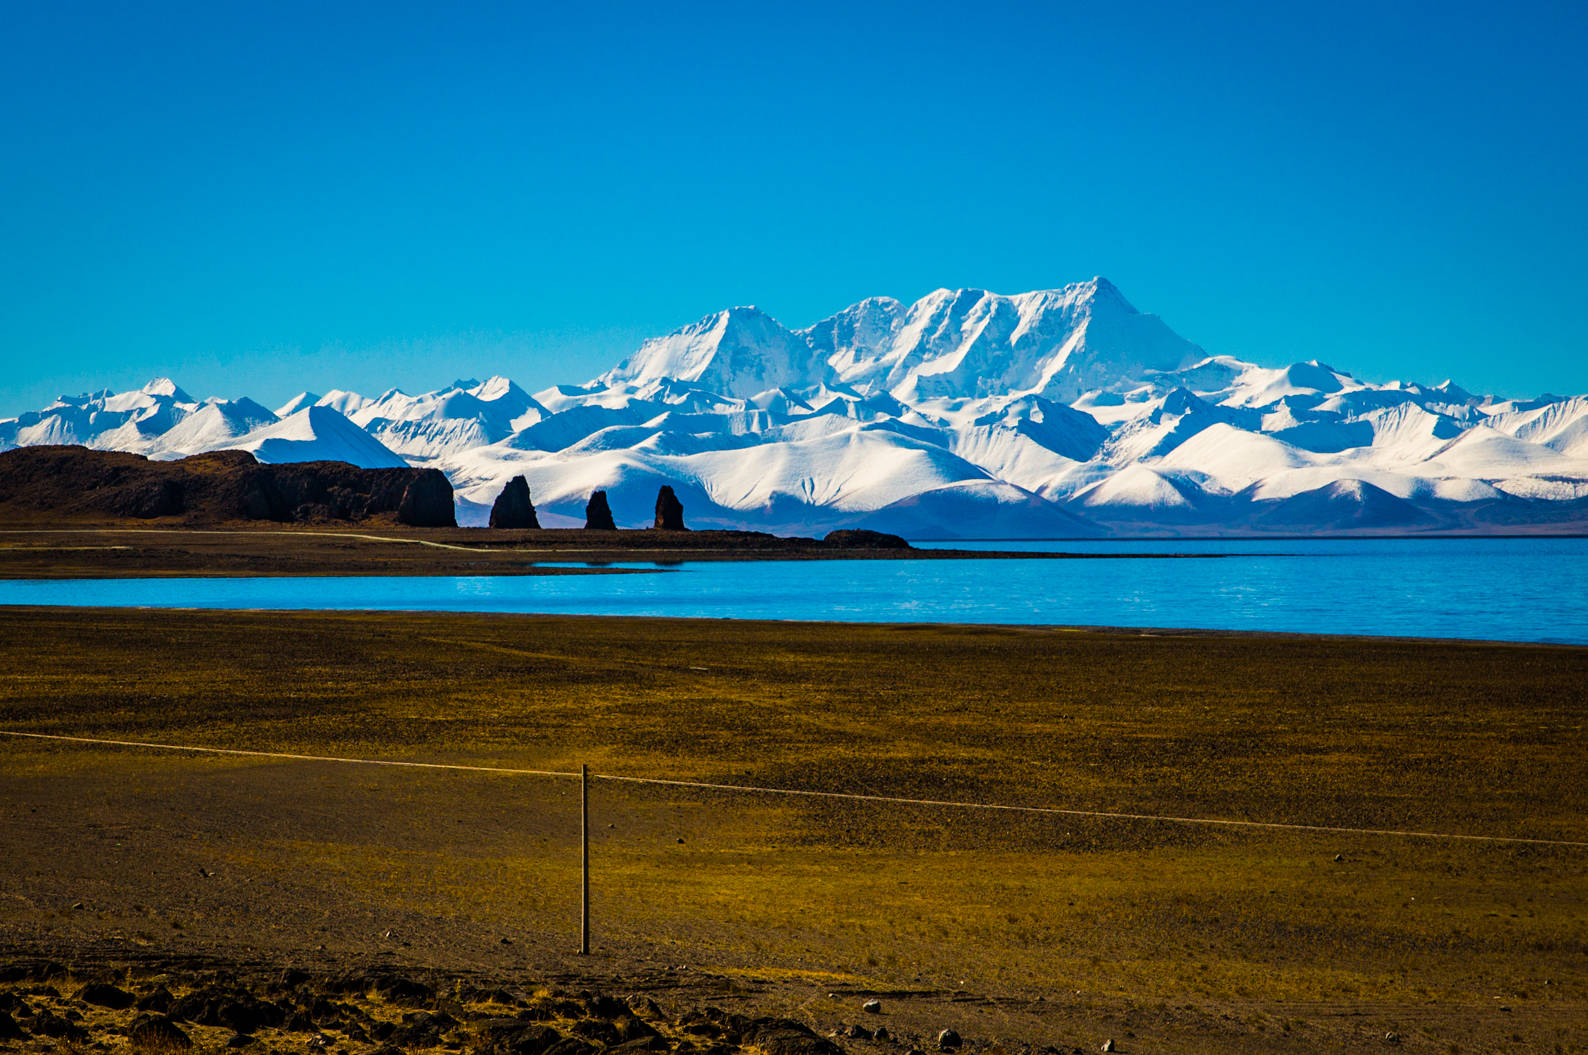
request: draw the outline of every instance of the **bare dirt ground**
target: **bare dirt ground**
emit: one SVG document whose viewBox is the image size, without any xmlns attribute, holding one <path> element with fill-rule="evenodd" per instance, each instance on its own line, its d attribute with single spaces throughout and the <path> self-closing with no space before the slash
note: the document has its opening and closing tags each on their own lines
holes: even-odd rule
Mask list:
<svg viewBox="0 0 1588 1055">
<path fill-rule="evenodd" d="M 691 1011 L 795 1019 L 854 1052 L 905 1053 L 952 1027 L 972 1050 L 1096 1050 L 1110 1037 L 1119 1052 L 1584 1051 L 1588 1040 L 1588 847 L 1277 829 L 1223 829 L 1119 817 L 1015 814 L 593 781 L 593 955 L 578 957 L 578 788 L 574 779 L 178 753 L 0 737 L 0 962 L 60 961 L 74 976 L 10 982 L 31 1017 L 74 1011 L 95 1029 L 86 1043 L 120 1045 L 136 1013 L 93 1010 L 74 994 L 101 975 L 137 995 L 239 987 L 288 1011 L 321 995 L 361 1007 L 310 1031 L 259 1027 L 265 1049 L 366 1051 L 387 1045 L 372 1023 L 446 1011 L 459 1025 L 410 1036 L 409 1048 L 509 1050 L 482 1022 L 536 1011 L 553 994 L 651 995 L 663 1012 L 646 1020 L 673 1051 Z M 273 751 L 596 773 L 1102 811 L 1580 842 L 1588 840 L 1588 649 L 1402 641 L 927 626 L 861 626 L 413 614 L 221 613 L 0 610 L 0 729 Z M 436 996 L 424 1007 L 401 1007 L 378 992 L 381 972 L 422 980 Z M 564 1008 L 551 1024 L 600 1051 L 629 1041 L 574 1030 L 590 1013 Z M 691 1044 L 773 1051 L 739 1027 Z M 231 1043 L 232 1029 L 177 1021 L 201 1047 Z M 309 992 L 280 988 L 285 968 L 307 968 Z M 28 1027 L 17 1045 L 68 1044 Z M 846 1035 L 882 1024 L 888 1040 Z M 324 988 L 351 971 L 348 994 Z"/>
</svg>

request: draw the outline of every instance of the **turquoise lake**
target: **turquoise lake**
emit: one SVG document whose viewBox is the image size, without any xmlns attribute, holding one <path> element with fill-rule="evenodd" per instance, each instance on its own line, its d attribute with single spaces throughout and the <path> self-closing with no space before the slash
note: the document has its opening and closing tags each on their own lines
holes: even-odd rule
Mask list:
<svg viewBox="0 0 1588 1055">
<path fill-rule="evenodd" d="M 337 577 L 0 581 L 0 604 L 267 609 L 411 610 L 894 622 L 937 622 L 1183 628 L 1430 637 L 1588 644 L 1588 538 L 1204 541 L 1103 541 L 943 543 L 944 547 L 1102 554 L 1214 554 L 1211 559 L 1169 559 L 690 562 L 676 565 L 612 564 L 641 574 L 492 577 Z"/>
</svg>

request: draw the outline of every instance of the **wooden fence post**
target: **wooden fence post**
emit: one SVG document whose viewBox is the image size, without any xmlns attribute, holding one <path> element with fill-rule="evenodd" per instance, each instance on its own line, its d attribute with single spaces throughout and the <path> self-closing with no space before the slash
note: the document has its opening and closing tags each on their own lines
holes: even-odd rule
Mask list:
<svg viewBox="0 0 1588 1055">
<path fill-rule="evenodd" d="M 589 928 L 590 918 L 589 895 L 589 860 L 588 769 L 585 764 L 581 764 L 581 792 L 580 796 L 581 814 L 581 906 L 580 955 L 589 955 Z"/>
</svg>

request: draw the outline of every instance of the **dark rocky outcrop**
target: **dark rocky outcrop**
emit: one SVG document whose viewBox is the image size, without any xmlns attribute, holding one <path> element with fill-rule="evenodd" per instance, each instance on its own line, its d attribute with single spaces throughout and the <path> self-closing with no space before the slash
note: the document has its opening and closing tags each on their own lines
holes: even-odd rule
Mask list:
<svg viewBox="0 0 1588 1055">
<path fill-rule="evenodd" d="M 384 974 L 376 977 L 372 987 L 373 992 L 388 1002 L 412 1007 L 425 1005 L 434 1001 L 436 997 L 435 988 L 422 981 L 398 974 Z"/>
<path fill-rule="evenodd" d="M 546 1050 L 542 1055 L 595 1055 L 602 1050 L 597 1046 L 575 1037 L 568 1037 L 561 1040 Z"/>
<path fill-rule="evenodd" d="M 829 545 L 851 549 L 910 549 L 910 543 L 900 536 L 886 533 L 862 529 L 846 529 L 829 532 L 822 541 Z"/>
<path fill-rule="evenodd" d="M 399 1048 L 425 1048 L 439 1045 L 444 1035 L 459 1024 L 455 1018 L 443 1011 L 432 1012 L 420 1011 L 404 1015 L 401 1023 L 388 1040 Z"/>
<path fill-rule="evenodd" d="M 432 1003 L 436 997 L 435 989 L 423 981 L 383 969 L 365 971 L 354 969 L 342 973 L 324 983 L 328 993 L 347 995 L 366 995 L 372 993 L 391 1003 L 412 1007 L 421 1007 Z"/>
<path fill-rule="evenodd" d="M 96 451 L 74 446 L 37 446 L 0 452 L 0 520 L 18 524 L 94 523 L 171 518 L 189 526 L 246 521 L 304 523 L 382 521 L 449 527 L 456 522 L 451 485 L 439 470 L 404 468 L 366 469 L 337 461 L 263 465 L 246 451 L 222 451 L 166 462 L 120 452 Z"/>
<path fill-rule="evenodd" d="M 250 1034 L 261 1028 L 280 1026 L 286 1016 L 284 1010 L 274 1003 L 243 995 L 220 1005 L 216 1011 L 217 1024 L 230 1028 L 239 1034 Z"/>
<path fill-rule="evenodd" d="M 389 966 L 354 967 L 330 977 L 291 969 L 276 976 L 248 971 L 194 970 L 186 965 L 157 975 L 180 993 L 167 1014 L 99 1003 L 88 1016 L 63 1006 L 57 988 L 24 982 L 0 983 L 0 1045 L 158 1055 L 198 1049 L 361 1051 L 369 1055 L 397 1055 L 440 1048 L 489 1055 L 805 1055 L 846 1055 L 845 1049 L 798 1020 L 730 1012 L 717 1007 L 662 1009 L 652 998 L 637 995 L 627 998 L 585 990 L 574 993 L 479 985 L 476 977 L 446 977 L 427 972 L 423 979 Z M 124 1003 L 111 989 L 130 998 L 171 992 L 136 969 L 85 977 L 71 999 L 88 1003 L 90 995 Z M 846 1035 L 862 1040 L 885 1034 L 851 1027 Z M 41 1004 L 30 1012 L 24 993 Z M 225 1040 L 211 1032 L 220 1028 L 231 1032 Z"/>
<path fill-rule="evenodd" d="M 135 1000 L 132 994 L 112 984 L 101 982 L 92 982 L 82 987 L 76 995 L 77 999 L 85 1003 L 117 1010 L 122 1010 L 132 1006 Z"/>
<path fill-rule="evenodd" d="M 397 509 L 397 522 L 411 526 L 432 527 L 456 527 L 455 506 L 451 484 L 439 469 L 422 469 L 407 485 Z"/>
<path fill-rule="evenodd" d="M 531 498 L 530 490 L 525 477 L 520 475 L 511 479 L 494 502 L 489 518 L 489 527 L 495 529 L 539 529 L 540 525 Z"/>
<path fill-rule="evenodd" d="M 758 1018 L 744 1021 L 741 1016 L 734 1016 L 726 1035 L 732 1042 L 744 1045 L 752 1045 L 771 1055 L 844 1055 L 842 1048 L 828 1039 L 818 1036 L 807 1026 L 797 1021 L 778 1018 Z"/>
<path fill-rule="evenodd" d="M 617 530 L 608 502 L 606 493 L 603 489 L 593 492 L 587 504 L 585 528 L 593 530 Z"/>
<path fill-rule="evenodd" d="M 280 1026 L 287 1015 L 280 1005 L 260 999 L 243 990 L 217 986 L 203 986 L 175 1001 L 169 1013 L 172 1019 L 189 1021 L 202 1025 L 227 1027 L 240 1034 L 250 1034 L 261 1028 Z"/>
<path fill-rule="evenodd" d="M 46 1008 L 35 1014 L 31 1022 L 31 1031 L 35 1037 L 48 1037 L 74 1044 L 83 1044 L 87 1042 L 89 1035 L 83 1027 Z"/>
<path fill-rule="evenodd" d="M 173 1004 L 175 999 L 172 993 L 163 984 L 138 998 L 135 1007 L 140 1011 L 164 1014 L 168 1012 Z"/>
<path fill-rule="evenodd" d="M 540 1055 L 565 1038 L 559 1032 L 548 1026 L 524 1022 L 514 1019 L 507 1019 L 483 1024 L 478 1029 L 486 1043 L 485 1050 L 496 1055 Z"/>
<path fill-rule="evenodd" d="M 145 1015 L 134 1021 L 128 1030 L 127 1036 L 130 1046 L 135 1049 L 161 1050 L 186 1049 L 192 1046 L 191 1038 L 171 1019 L 162 1015 Z"/>
<path fill-rule="evenodd" d="M 683 519 L 683 506 L 670 485 L 662 485 L 659 490 L 656 502 L 654 528 L 661 530 L 682 531 L 686 529 Z"/>
<path fill-rule="evenodd" d="M 46 960 L 42 961 L 22 961 L 0 964 L 0 983 L 11 983 L 23 981 L 31 981 L 42 982 L 63 977 L 67 972 L 65 966 L 55 961 Z"/>
</svg>

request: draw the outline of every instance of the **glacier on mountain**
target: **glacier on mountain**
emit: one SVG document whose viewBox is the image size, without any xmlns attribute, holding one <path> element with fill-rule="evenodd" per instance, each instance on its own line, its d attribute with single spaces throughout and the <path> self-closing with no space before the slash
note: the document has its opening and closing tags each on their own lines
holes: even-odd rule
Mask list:
<svg viewBox="0 0 1588 1055">
<path fill-rule="evenodd" d="M 1207 352 L 1135 308 L 1104 278 L 1009 297 L 977 289 L 937 290 L 912 304 L 873 297 L 797 331 L 753 307 L 730 308 L 642 344 L 632 357 L 591 381 L 529 393 L 505 377 L 461 381 L 425 394 L 303 393 L 272 411 L 249 399 L 195 399 L 166 378 L 127 393 L 91 392 L 0 422 L 0 447 L 67 442 L 167 458 L 226 448 L 250 450 L 262 461 L 342 460 L 365 466 L 416 465 L 442 468 L 458 490 L 460 523 L 482 523 L 505 483 L 523 474 L 546 526 L 581 525 L 589 494 L 605 489 L 621 527 L 647 524 L 658 486 L 673 485 L 693 525 L 807 533 L 861 526 L 921 537 L 1072 537 L 1096 535 L 1579 530 L 1588 525 L 1588 396 L 1503 400 L 1470 393 L 1450 382 L 1371 384 L 1324 362 L 1263 366 Z"/>
</svg>

